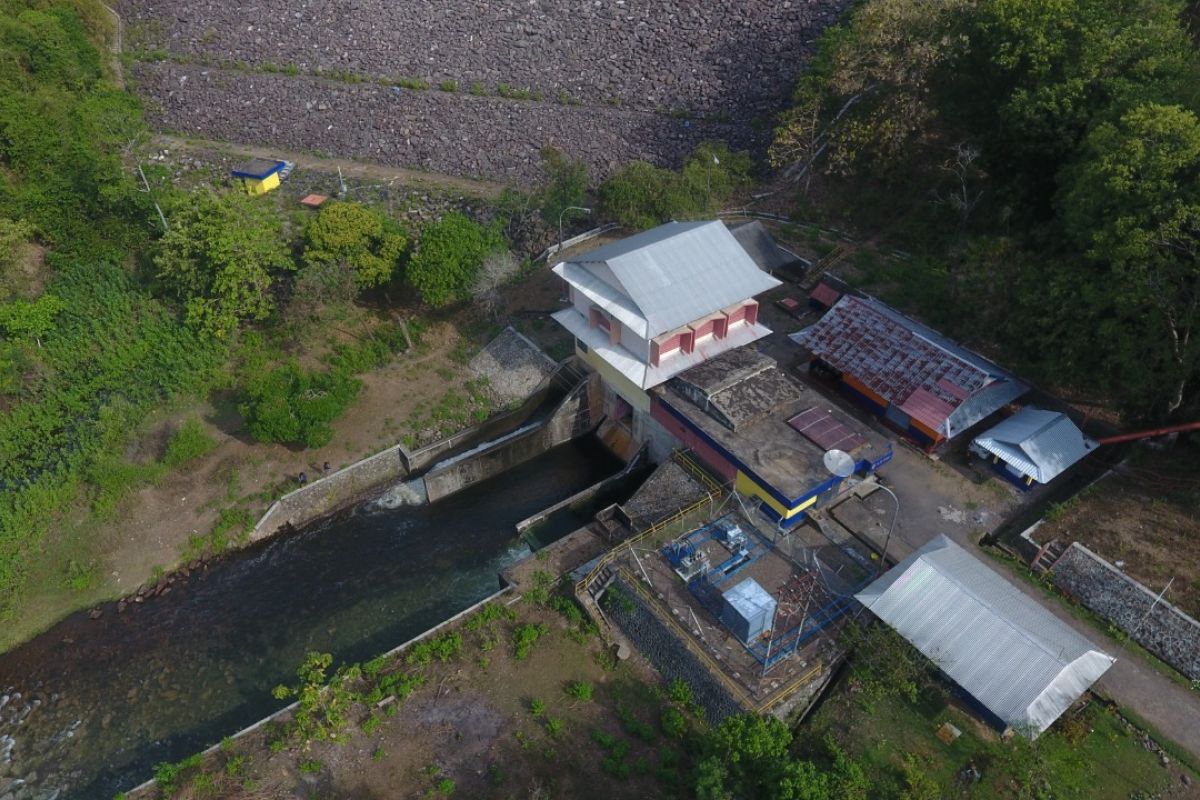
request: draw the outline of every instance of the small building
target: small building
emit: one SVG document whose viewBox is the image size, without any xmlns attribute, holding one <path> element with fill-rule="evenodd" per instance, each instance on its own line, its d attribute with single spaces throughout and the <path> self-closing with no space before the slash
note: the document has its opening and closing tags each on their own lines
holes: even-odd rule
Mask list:
<svg viewBox="0 0 1200 800">
<path fill-rule="evenodd" d="M 747 347 L 726 352 L 686 371 L 651 391 L 651 419 L 671 437 L 672 445 L 686 447 L 714 473 L 731 482 L 740 495 L 759 501 L 761 513 L 782 527 L 790 527 L 805 519 L 805 509 L 822 506 L 852 483 L 831 475 L 823 463 L 828 450 L 844 450 L 855 459 L 856 473 L 868 474 L 889 461 L 893 453 L 886 439 L 831 405 L 825 398 L 782 370 L 772 358 Z"/>
<path fill-rule="evenodd" d="M 967 694 L 991 724 L 1002 730 L 1012 729 L 1034 739 L 1044 731 L 1108 670 L 1115 660 L 993 570 L 942 534 L 937 536 L 857 594 L 855 598 L 920 651 Z"/>
<path fill-rule="evenodd" d="M 287 166 L 287 161 L 282 161 L 258 158 L 254 158 L 232 170 L 232 176 L 249 195 L 262 195 L 279 187 L 283 172 Z"/>
<path fill-rule="evenodd" d="M 721 221 L 669 223 L 587 252 L 573 260 L 556 264 L 552 270 L 565 281 L 571 306 L 555 313 L 553 318 L 574 335 L 577 355 L 603 378 L 606 414 L 612 421 L 627 425 L 635 439 L 643 439 L 642 427 L 651 407 L 647 390 L 708 359 L 767 336 L 771 331 L 758 322 L 758 295 L 781 284 L 759 268 Z"/>
<path fill-rule="evenodd" d="M 779 245 L 758 219 L 728 225 L 729 229 L 735 238 L 760 269 L 772 275 L 783 275 L 794 280 L 802 279 L 810 264 L 796 254 Z"/>
<path fill-rule="evenodd" d="M 850 289 L 846 283 L 839 278 L 829 273 L 824 273 L 809 295 L 810 305 L 818 309 L 828 309 L 834 306 Z"/>
<path fill-rule="evenodd" d="M 812 353 L 811 369 L 833 375 L 847 392 L 868 406 L 885 421 L 929 450 L 956 436 L 1024 394 L 1028 388 L 1001 368 L 876 300 L 847 294 L 842 296 L 819 321 L 789 337 Z"/>
<path fill-rule="evenodd" d="M 1030 407 L 1026 407 L 975 438 L 969 447 L 973 453 L 991 461 L 1001 473 L 1019 485 L 1046 484 L 1100 446 L 1096 441 L 1084 435 L 1066 414 Z"/>
<path fill-rule="evenodd" d="M 743 644 L 752 644 L 773 628 L 773 621 L 777 606 L 776 600 L 753 578 L 747 578 L 722 594 L 722 607 L 721 620 Z"/>
</svg>

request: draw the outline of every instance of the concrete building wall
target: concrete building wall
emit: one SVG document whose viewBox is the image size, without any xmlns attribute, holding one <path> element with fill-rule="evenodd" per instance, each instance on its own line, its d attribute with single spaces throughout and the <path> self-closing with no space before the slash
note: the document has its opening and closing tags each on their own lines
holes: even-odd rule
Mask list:
<svg viewBox="0 0 1200 800">
<path fill-rule="evenodd" d="M 425 490 L 431 503 L 496 475 L 535 457 L 549 449 L 590 432 L 600 422 L 601 394 L 598 376 L 592 375 L 569 394 L 550 417 L 536 428 L 518 437 L 505 441 L 462 460 L 430 472 L 425 478 Z"/>
</svg>

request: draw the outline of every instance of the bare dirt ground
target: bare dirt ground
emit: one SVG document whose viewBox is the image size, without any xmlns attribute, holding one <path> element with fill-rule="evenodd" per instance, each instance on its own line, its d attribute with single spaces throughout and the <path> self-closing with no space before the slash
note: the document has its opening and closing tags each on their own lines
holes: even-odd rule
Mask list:
<svg viewBox="0 0 1200 800">
<path fill-rule="evenodd" d="M 561 615 L 527 601 L 515 603 L 516 620 L 493 622 L 476 631 L 459 624 L 464 643 L 462 652 L 447 662 L 400 669 L 425 672 L 425 683 L 391 712 L 354 707 L 348 743 L 340 745 L 325 742 L 272 753 L 269 743 L 278 733 L 265 728 L 210 756 L 201 769 L 187 773 L 175 798 L 218 796 L 231 800 L 263 800 L 267 798 L 412 798 L 453 796 L 475 798 L 639 798 L 663 796 L 667 781 L 680 780 L 679 770 L 662 767 L 678 757 L 677 744 L 659 728 L 659 714 L 666 703 L 655 695 L 659 676 L 636 657 L 620 664 L 604 657 L 599 638 L 579 634 Z M 541 624 L 549 631 L 537 640 L 524 660 L 516 658 L 512 637 L 518 626 Z M 611 751 L 599 742 L 607 734 L 629 752 L 604 764 Z M 593 688 L 589 699 L 569 696 L 567 686 L 577 680 Z M 630 717 L 641 721 L 640 735 L 631 735 Z M 158 796 L 153 789 L 132 796 L 138 800 Z"/>
<path fill-rule="evenodd" d="M 1164 598 L 1195 617 L 1200 617 L 1200 521 L 1200 452 L 1183 443 L 1170 452 L 1141 451 L 1092 488 L 1071 501 L 1050 510 L 1046 523 L 1037 530 L 1036 538 L 1040 543 L 1056 539 L 1066 544 L 1076 540 L 1093 550 L 1155 592 L 1171 584 Z"/>
<path fill-rule="evenodd" d="M 344 177 L 388 183 L 397 182 L 406 187 L 456 191 L 478 197 L 489 198 L 497 196 L 504 187 L 498 183 L 457 177 L 345 158 L 329 158 L 277 148 L 239 144 L 235 145 L 194 137 L 159 135 L 155 140 L 158 146 L 185 153 L 206 154 L 213 151 L 228 150 L 236 151 L 242 158 L 260 158 L 291 161 L 298 167 L 335 175 L 340 170 Z"/>
</svg>

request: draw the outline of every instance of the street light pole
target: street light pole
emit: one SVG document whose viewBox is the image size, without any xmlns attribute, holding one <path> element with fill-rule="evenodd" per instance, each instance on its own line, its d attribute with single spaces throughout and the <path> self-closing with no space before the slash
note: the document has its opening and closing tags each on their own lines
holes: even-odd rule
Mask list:
<svg viewBox="0 0 1200 800">
<path fill-rule="evenodd" d="M 823 463 L 827 471 L 836 478 L 843 480 L 850 477 L 856 470 L 856 463 L 853 457 L 843 451 L 835 449 L 827 451 L 823 459 Z M 882 553 L 880 567 L 876 575 L 881 573 L 886 563 L 887 553 L 893 531 L 898 517 L 900 506 L 899 499 L 893 491 L 877 481 L 876 485 L 892 497 L 896 505 L 888 528 Z"/>
<path fill-rule="evenodd" d="M 882 553 L 880 567 L 876 575 L 881 573 L 886 565 L 886 561 L 888 548 L 893 531 L 898 515 L 900 506 L 898 498 L 892 490 L 878 482 L 877 487 L 891 496 L 895 504 L 895 506 L 891 521 L 889 525 Z"/>
<path fill-rule="evenodd" d="M 563 247 L 563 219 L 565 214 L 569 211 L 578 211 L 590 215 L 593 209 L 585 207 L 569 206 L 563 209 L 560 213 L 558 223 L 559 234 L 558 241 L 558 250 L 555 255 L 560 254 Z"/>
</svg>

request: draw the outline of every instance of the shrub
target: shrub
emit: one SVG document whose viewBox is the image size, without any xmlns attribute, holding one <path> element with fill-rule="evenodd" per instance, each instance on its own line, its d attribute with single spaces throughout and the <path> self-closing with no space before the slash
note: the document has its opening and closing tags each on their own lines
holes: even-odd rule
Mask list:
<svg viewBox="0 0 1200 800">
<path fill-rule="evenodd" d="M 216 447 L 216 441 L 208 432 L 200 420 L 194 417 L 190 417 L 173 433 L 169 440 L 162 460 L 167 466 L 176 467 L 193 460 L 203 455 Z"/>
<path fill-rule="evenodd" d="M 535 698 L 530 701 L 529 708 L 531 714 L 536 717 L 542 716 L 545 711 L 545 703 L 541 699 Z"/>
<path fill-rule="evenodd" d="M 545 723 L 545 727 L 548 734 L 553 737 L 557 736 L 563 729 L 564 725 L 563 719 L 557 718 L 548 718 Z"/>
<path fill-rule="evenodd" d="M 434 306 L 444 306 L 454 301 L 467 298 L 486 257 L 503 249 L 506 243 L 498 230 L 482 226 L 460 213 L 454 212 L 446 215 L 440 220 L 429 225 L 423 230 L 407 271 L 408 281 L 419 291 L 426 302 Z"/>
<path fill-rule="evenodd" d="M 590 682 L 582 681 L 572 681 L 566 686 L 566 691 L 569 696 L 575 699 L 583 701 L 590 701 L 593 696 L 593 686 Z"/>
<path fill-rule="evenodd" d="M 346 405 L 356 397 L 362 385 L 357 379 L 337 371 L 323 373 L 304 370 L 293 361 L 250 380 L 245 392 L 245 400 L 239 408 L 255 440 L 319 447 L 329 443 L 333 436 L 332 422 L 340 416 Z"/>
<path fill-rule="evenodd" d="M 336 202 L 325 204 L 317 215 L 311 219 L 304 232 L 305 246 L 303 260 L 310 268 L 322 265 L 334 265 L 352 273 L 355 285 L 361 289 L 383 285 L 389 281 L 404 255 L 408 242 L 407 238 L 398 226 L 379 211 L 357 202 Z"/>
<path fill-rule="evenodd" d="M 518 626 L 514 631 L 514 656 L 518 661 L 527 658 L 534 643 L 548 632 L 543 624 L 524 624 Z"/>
<path fill-rule="evenodd" d="M 731 152 L 724 144 L 705 143 L 698 147 L 680 172 L 659 168 L 645 162 L 635 161 L 614 173 L 600 185 L 600 213 L 626 227 L 647 228 L 681 216 L 705 213 L 711 211 L 749 181 L 751 162 L 747 154 Z"/>
<path fill-rule="evenodd" d="M 314 774 L 318 773 L 324 768 L 320 761 L 313 759 L 304 759 L 299 762 L 299 768 L 302 773 L 309 774 Z"/>
<path fill-rule="evenodd" d="M 662 712 L 660 719 L 660 724 L 664 734 L 671 738 L 679 739 L 684 737 L 688 729 L 688 723 L 686 717 L 677 709 L 673 707 L 666 707 Z"/>
<path fill-rule="evenodd" d="M 686 707 L 691 706 L 694 702 L 694 693 L 691 686 L 683 678 L 676 677 L 669 682 L 667 694 L 669 699 L 673 702 Z"/>
</svg>

